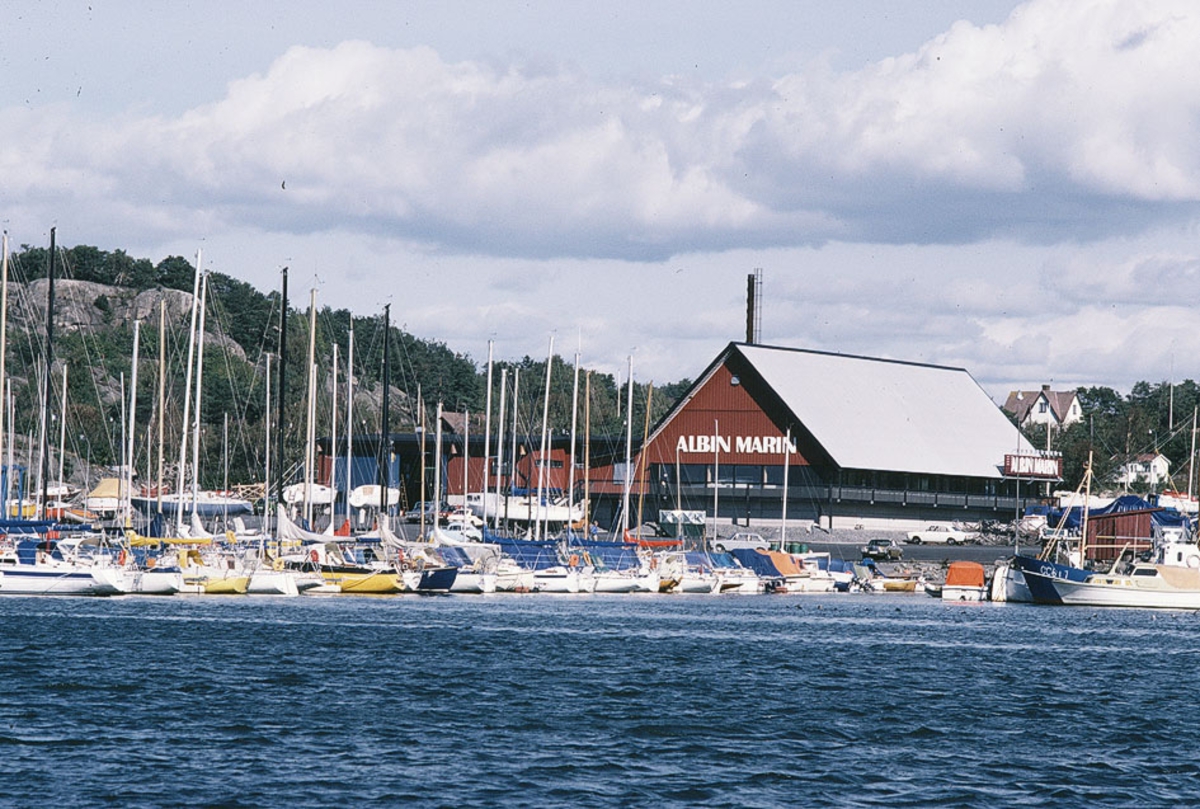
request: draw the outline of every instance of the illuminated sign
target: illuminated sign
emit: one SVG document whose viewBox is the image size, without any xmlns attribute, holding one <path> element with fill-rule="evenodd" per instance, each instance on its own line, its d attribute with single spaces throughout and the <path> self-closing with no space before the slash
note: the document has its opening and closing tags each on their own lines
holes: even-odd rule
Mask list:
<svg viewBox="0 0 1200 809">
<path fill-rule="evenodd" d="M 784 436 L 738 436 L 734 437 L 707 435 L 680 435 L 677 444 L 677 453 L 711 453 L 720 452 L 727 453 L 734 452 L 748 454 L 782 454 L 786 451 L 797 455 L 797 449 L 794 439 L 789 450 Z"/>
<path fill-rule="evenodd" d="M 1050 456 L 1052 457 L 1007 454 L 1004 460 L 1004 475 L 1010 477 L 1015 477 L 1049 479 L 1059 479 L 1062 475 L 1062 456 Z"/>
</svg>

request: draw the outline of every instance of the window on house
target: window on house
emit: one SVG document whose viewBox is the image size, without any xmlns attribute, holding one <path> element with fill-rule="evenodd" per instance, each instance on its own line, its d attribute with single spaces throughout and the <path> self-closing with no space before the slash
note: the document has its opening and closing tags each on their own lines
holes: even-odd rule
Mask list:
<svg viewBox="0 0 1200 809">
<path fill-rule="evenodd" d="M 1048 402 L 1043 401 L 1038 404 L 1038 412 L 1043 414 L 1048 412 Z"/>
</svg>

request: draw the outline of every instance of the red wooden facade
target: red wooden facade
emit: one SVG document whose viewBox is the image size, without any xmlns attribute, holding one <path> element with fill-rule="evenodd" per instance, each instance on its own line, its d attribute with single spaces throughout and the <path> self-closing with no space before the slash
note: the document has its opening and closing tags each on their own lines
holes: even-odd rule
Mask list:
<svg viewBox="0 0 1200 809">
<path fill-rule="evenodd" d="M 749 464 L 780 465 L 784 464 L 786 430 L 781 430 L 751 394 L 746 384 L 726 365 L 721 365 L 694 393 L 652 439 L 646 448 L 645 464 L 712 464 L 715 458 L 722 464 Z M 796 436 L 793 436 L 789 460 L 792 465 L 808 465 Z"/>
</svg>

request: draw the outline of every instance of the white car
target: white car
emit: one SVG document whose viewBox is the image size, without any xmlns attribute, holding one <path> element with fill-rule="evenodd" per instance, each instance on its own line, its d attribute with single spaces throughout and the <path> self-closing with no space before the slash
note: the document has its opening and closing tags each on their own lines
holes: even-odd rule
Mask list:
<svg viewBox="0 0 1200 809">
<path fill-rule="evenodd" d="M 907 542 L 914 545 L 927 544 L 946 544 L 950 545 L 967 544 L 977 541 L 977 536 L 962 530 L 940 525 L 930 525 L 925 529 L 907 533 Z"/>
<path fill-rule="evenodd" d="M 765 550 L 769 549 L 769 544 L 760 534 L 745 532 L 739 532 L 728 538 L 714 540 L 713 547 L 718 552 L 731 551 L 737 549 L 758 549 Z"/>
</svg>

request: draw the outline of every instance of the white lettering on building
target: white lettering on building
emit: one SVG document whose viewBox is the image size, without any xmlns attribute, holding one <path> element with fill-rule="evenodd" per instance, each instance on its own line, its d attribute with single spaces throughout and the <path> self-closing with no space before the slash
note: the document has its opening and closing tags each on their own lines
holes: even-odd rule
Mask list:
<svg viewBox="0 0 1200 809">
<path fill-rule="evenodd" d="M 677 441 L 677 452 L 681 454 L 695 454 L 720 452 L 728 454 L 731 450 L 744 454 L 782 455 L 786 451 L 797 455 L 797 446 L 793 439 L 789 449 L 783 436 L 737 436 L 732 438 L 725 436 L 699 435 L 680 435 Z"/>
</svg>

